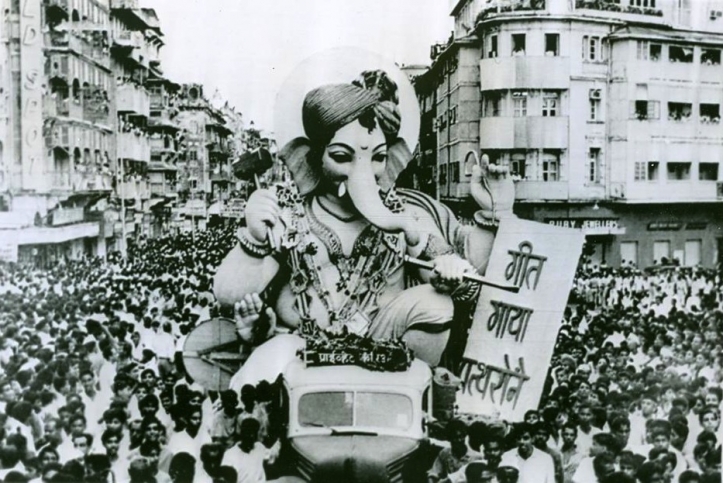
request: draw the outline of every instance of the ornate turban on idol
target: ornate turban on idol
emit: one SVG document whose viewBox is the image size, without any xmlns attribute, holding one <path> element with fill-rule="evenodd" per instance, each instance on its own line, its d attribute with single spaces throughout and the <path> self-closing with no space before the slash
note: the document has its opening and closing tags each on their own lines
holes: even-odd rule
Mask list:
<svg viewBox="0 0 723 483">
<path fill-rule="evenodd" d="M 298 137 L 289 142 L 282 150 L 280 154 L 290 171 L 301 194 L 305 195 L 311 192 L 317 186 L 319 179 L 319 161 L 313 156 L 320 156 L 321 151 L 331 140 L 339 129 L 357 120 L 365 127 L 372 129 L 376 127 L 382 129 L 387 143 L 387 165 L 386 170 L 379 183 L 383 191 L 388 191 L 394 184 L 397 177 L 411 159 L 411 154 L 404 140 L 398 137 L 401 120 L 398 104 L 397 85 L 382 71 L 366 71 L 356 80 L 349 84 L 329 84 L 311 90 L 305 97 L 302 110 L 303 125 L 306 137 Z"/>
</svg>

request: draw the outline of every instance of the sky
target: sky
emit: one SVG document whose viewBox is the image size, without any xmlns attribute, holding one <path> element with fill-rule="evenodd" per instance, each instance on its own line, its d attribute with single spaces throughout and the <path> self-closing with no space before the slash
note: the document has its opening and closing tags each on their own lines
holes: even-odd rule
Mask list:
<svg viewBox="0 0 723 483">
<path fill-rule="evenodd" d="M 161 52 L 162 68 L 169 79 L 179 83 L 196 82 L 204 85 L 204 94 L 210 98 L 216 89 L 242 113 L 247 125 L 253 120 L 256 126 L 273 132 L 274 99 L 281 85 L 295 67 L 309 56 L 332 47 L 353 46 L 379 53 L 399 64 L 429 64 L 429 45 L 447 40 L 452 28 L 449 0 L 140 0 L 141 6 L 155 8 L 160 20 L 166 43 Z"/>
</svg>

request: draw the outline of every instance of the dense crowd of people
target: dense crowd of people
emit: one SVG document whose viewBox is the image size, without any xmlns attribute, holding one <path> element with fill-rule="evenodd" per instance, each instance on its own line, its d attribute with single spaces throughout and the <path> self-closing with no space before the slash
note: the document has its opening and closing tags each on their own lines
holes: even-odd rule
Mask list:
<svg viewBox="0 0 723 483">
<path fill-rule="evenodd" d="M 5 264 L 0 266 L 0 476 L 2 482 L 261 482 L 273 476 L 280 440 L 271 384 L 246 385 L 239 391 L 209 392 L 183 372 L 180 354 L 187 335 L 198 323 L 220 314 L 212 292 L 213 272 L 235 241 L 235 227 L 142 240 L 129 248 L 126 259 L 114 252 L 106 258 L 63 262 L 48 268 Z M 443 448 L 428 461 L 430 482 L 571 483 L 703 483 L 721 480 L 720 410 L 723 401 L 721 339 L 723 327 L 723 285 L 719 271 L 677 267 L 650 272 L 629 268 L 580 268 L 552 361 L 549 379 L 540 408 L 528 412 L 522 422 L 480 421 L 467 425 L 455 418 L 446 424 Z"/>
<path fill-rule="evenodd" d="M 526 412 L 524 421 L 499 423 L 475 422 L 468 427 L 456 420 L 447 427 L 450 446 L 441 452 L 428 476 L 430 481 L 456 482 L 545 483 L 695 483 L 721 482 L 721 405 L 723 401 L 721 339 L 723 332 L 723 292 L 720 271 L 670 266 L 643 272 L 629 265 L 619 269 L 583 267 L 578 272 L 553 357 L 547 387 L 539 409 Z"/>
</svg>

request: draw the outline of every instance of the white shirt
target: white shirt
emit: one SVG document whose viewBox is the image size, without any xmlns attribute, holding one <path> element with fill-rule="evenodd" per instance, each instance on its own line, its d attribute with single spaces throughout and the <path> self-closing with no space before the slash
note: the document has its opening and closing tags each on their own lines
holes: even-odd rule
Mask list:
<svg viewBox="0 0 723 483">
<path fill-rule="evenodd" d="M 238 474 L 237 483 L 263 483 L 267 481 L 263 465 L 265 460 L 268 456 L 269 450 L 262 445 L 261 443 L 257 442 L 252 450 L 248 453 L 243 452 L 237 444 L 226 451 L 223 457 L 222 465 L 230 466 L 236 469 Z"/>
<path fill-rule="evenodd" d="M 517 447 L 503 454 L 501 459 L 500 466 L 512 466 L 519 469 L 519 478 L 518 483 L 555 483 L 555 478 L 554 463 L 552 457 L 548 454 L 538 449 L 533 447 L 532 453 L 529 458 L 524 459 L 519 455 Z"/>
<path fill-rule="evenodd" d="M 174 357 L 175 349 L 175 341 L 173 337 L 170 333 L 164 332 L 159 332 L 155 337 L 153 341 L 153 349 L 155 353 L 158 358 L 164 358 L 171 359 Z"/>
</svg>

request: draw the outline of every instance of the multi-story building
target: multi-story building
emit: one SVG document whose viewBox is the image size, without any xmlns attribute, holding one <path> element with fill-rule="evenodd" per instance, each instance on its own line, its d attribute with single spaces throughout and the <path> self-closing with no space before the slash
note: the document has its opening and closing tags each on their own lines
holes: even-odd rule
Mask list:
<svg viewBox="0 0 723 483">
<path fill-rule="evenodd" d="M 63 257 L 77 257 L 87 254 L 104 254 L 108 243 L 112 244 L 112 221 L 106 219 L 101 201 L 112 189 L 112 161 L 115 156 L 113 129 L 113 95 L 109 48 L 109 6 L 106 0 L 26 1 L 22 2 L 4 0 L 0 9 L 0 196 L 0 242 L 2 259 L 47 262 Z"/>
<path fill-rule="evenodd" d="M 429 68 L 423 71 L 416 72 L 410 78 L 414 86 L 420 109 L 420 130 L 418 147 L 411 166 L 403 172 L 397 182 L 399 186 L 417 189 L 433 197 L 437 197 L 437 138 L 436 129 L 437 117 L 436 113 L 437 104 L 436 100 L 437 86 L 436 80 L 438 79 Z M 433 53 L 437 47 L 433 45 Z"/>
<path fill-rule="evenodd" d="M 146 82 L 146 87 L 150 93 L 150 115 L 148 121 L 148 128 L 150 135 L 151 160 L 148 166 L 149 193 L 150 197 L 149 205 L 152 212 L 151 236 L 156 236 L 169 232 L 171 228 L 171 215 L 177 199 L 177 164 L 179 155 L 185 148 L 185 139 L 182 130 L 176 120 L 179 110 L 177 106 L 177 101 L 180 85 L 165 78 L 155 68 L 151 72 L 149 78 Z"/>
<path fill-rule="evenodd" d="M 677 258 L 682 264 L 712 266 L 723 257 L 723 126 L 720 121 L 723 101 L 723 13 L 723 1 L 633 0 L 548 0 L 504 1 L 460 0 L 452 3 L 456 35 L 434 63 L 443 63 L 456 44 L 471 41 L 479 47 L 479 151 L 496 163 L 508 166 L 518 179 L 516 210 L 520 216 L 557 225 L 582 228 L 586 232 L 591 262 L 615 265 L 630 261 L 642 267 Z M 456 179 L 455 163 L 464 162 L 462 151 L 444 153 L 444 130 L 438 122 L 440 179 L 442 190 L 451 182 L 442 177 L 444 167 Z M 445 99 L 438 94 L 438 120 L 445 112 Z M 476 75 L 469 72 L 467 81 L 474 82 Z"/>
<path fill-rule="evenodd" d="M 182 86 L 179 96 L 179 106 L 178 122 L 184 131 L 185 141 L 185 151 L 180 154 L 178 163 L 179 203 L 176 213 L 176 219 L 183 218 L 182 229 L 187 230 L 205 229 L 209 216 L 209 207 L 216 202 L 228 199 L 235 181 L 231 168 L 233 152 L 232 131 L 226 123 L 226 119 L 220 110 L 215 108 L 204 96 L 202 85 L 188 84 Z M 220 210 L 220 204 L 213 209 Z"/>
<path fill-rule="evenodd" d="M 149 128 L 150 106 L 150 93 L 145 86 L 151 74 L 152 61 L 158 62 L 159 49 L 163 45 L 162 34 L 157 17 L 152 9 L 141 8 L 137 0 L 111 0 L 112 54 L 114 79 L 116 84 L 117 140 L 117 174 L 118 180 L 117 195 L 121 201 L 121 217 L 125 216 L 124 237 L 143 235 L 150 235 L 153 222 L 149 176 L 149 165 L 151 158 L 151 132 Z"/>
<path fill-rule="evenodd" d="M 420 105 L 421 119 L 419 149 L 415 158 L 417 163 L 414 184 L 416 188 L 435 196 L 449 206 L 462 218 L 471 218 L 474 208 L 469 199 L 469 181 L 471 173 L 471 164 L 464 165 L 469 153 L 479 151 L 480 95 L 479 45 L 474 33 L 453 34 L 446 43 L 432 45 L 431 50 L 432 64 L 428 71 L 414 77 L 413 82 Z"/>
</svg>

